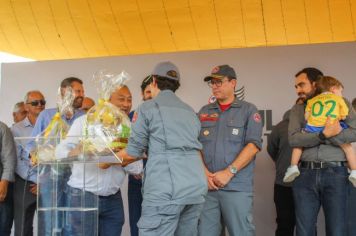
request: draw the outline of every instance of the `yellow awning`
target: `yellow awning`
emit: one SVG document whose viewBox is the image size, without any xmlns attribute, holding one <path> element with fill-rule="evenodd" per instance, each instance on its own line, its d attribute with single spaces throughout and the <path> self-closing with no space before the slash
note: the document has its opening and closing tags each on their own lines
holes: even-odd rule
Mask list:
<svg viewBox="0 0 356 236">
<path fill-rule="evenodd" d="M 174 0 L 0 0 L 0 51 L 38 60 L 70 59 L 79 58 L 171 52 L 231 48 L 269 46 L 356 41 L 356 0 Z"/>
</svg>

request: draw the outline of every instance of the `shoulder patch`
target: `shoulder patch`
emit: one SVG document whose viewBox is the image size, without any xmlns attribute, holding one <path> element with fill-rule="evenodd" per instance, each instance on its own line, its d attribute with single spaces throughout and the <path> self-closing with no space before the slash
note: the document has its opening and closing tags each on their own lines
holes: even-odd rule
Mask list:
<svg viewBox="0 0 356 236">
<path fill-rule="evenodd" d="M 135 111 L 132 119 L 132 123 L 135 123 L 138 117 L 138 113 Z"/>
<path fill-rule="evenodd" d="M 260 114 L 259 113 L 255 113 L 253 116 L 254 121 L 258 123 L 260 123 L 262 119 Z"/>
<path fill-rule="evenodd" d="M 216 98 L 214 95 L 211 95 L 208 100 L 208 104 L 210 104 L 216 102 L 217 99 Z"/>
</svg>

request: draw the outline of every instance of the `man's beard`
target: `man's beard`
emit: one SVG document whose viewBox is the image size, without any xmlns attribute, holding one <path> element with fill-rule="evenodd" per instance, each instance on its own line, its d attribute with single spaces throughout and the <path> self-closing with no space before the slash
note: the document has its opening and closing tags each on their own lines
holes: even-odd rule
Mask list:
<svg viewBox="0 0 356 236">
<path fill-rule="evenodd" d="M 75 98 L 73 102 L 73 105 L 72 105 L 74 109 L 78 109 L 82 107 L 83 99 L 83 97 L 79 96 Z"/>
<path fill-rule="evenodd" d="M 314 93 L 310 93 L 308 94 L 304 93 L 300 93 L 298 94 L 299 98 L 301 98 L 302 99 L 304 103 L 308 100 L 314 96 Z M 302 95 L 304 96 L 301 96 Z"/>
</svg>

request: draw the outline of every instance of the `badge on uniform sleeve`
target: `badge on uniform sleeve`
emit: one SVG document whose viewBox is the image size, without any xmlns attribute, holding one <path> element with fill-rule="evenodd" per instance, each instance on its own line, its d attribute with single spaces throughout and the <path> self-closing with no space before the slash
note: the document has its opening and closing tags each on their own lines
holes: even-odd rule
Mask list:
<svg viewBox="0 0 356 236">
<path fill-rule="evenodd" d="M 133 116 L 132 119 L 132 123 L 135 123 L 138 117 L 138 115 L 136 111 L 135 111 Z"/>
<path fill-rule="evenodd" d="M 209 130 L 204 130 L 203 133 L 204 136 L 208 136 L 210 134 Z"/>
<path fill-rule="evenodd" d="M 258 123 L 260 123 L 262 119 L 260 114 L 259 113 L 255 113 L 253 116 L 254 121 Z"/>
<path fill-rule="evenodd" d="M 232 130 L 232 135 L 238 135 L 239 133 L 239 129 L 235 128 Z"/>
</svg>

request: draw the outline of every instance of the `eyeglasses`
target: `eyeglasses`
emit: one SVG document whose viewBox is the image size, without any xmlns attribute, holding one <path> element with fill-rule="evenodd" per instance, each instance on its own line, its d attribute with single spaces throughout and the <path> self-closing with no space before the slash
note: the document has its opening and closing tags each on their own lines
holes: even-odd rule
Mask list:
<svg viewBox="0 0 356 236">
<path fill-rule="evenodd" d="M 213 86 L 214 85 L 217 87 L 221 87 L 223 82 L 227 81 L 231 81 L 228 79 L 223 79 L 219 80 L 211 80 L 207 82 L 208 85 L 211 89 Z"/>
<path fill-rule="evenodd" d="M 38 106 L 39 105 L 43 106 L 47 103 L 46 102 L 45 100 L 35 100 L 33 101 L 25 103 L 27 104 L 31 104 L 31 106 Z"/>
</svg>

